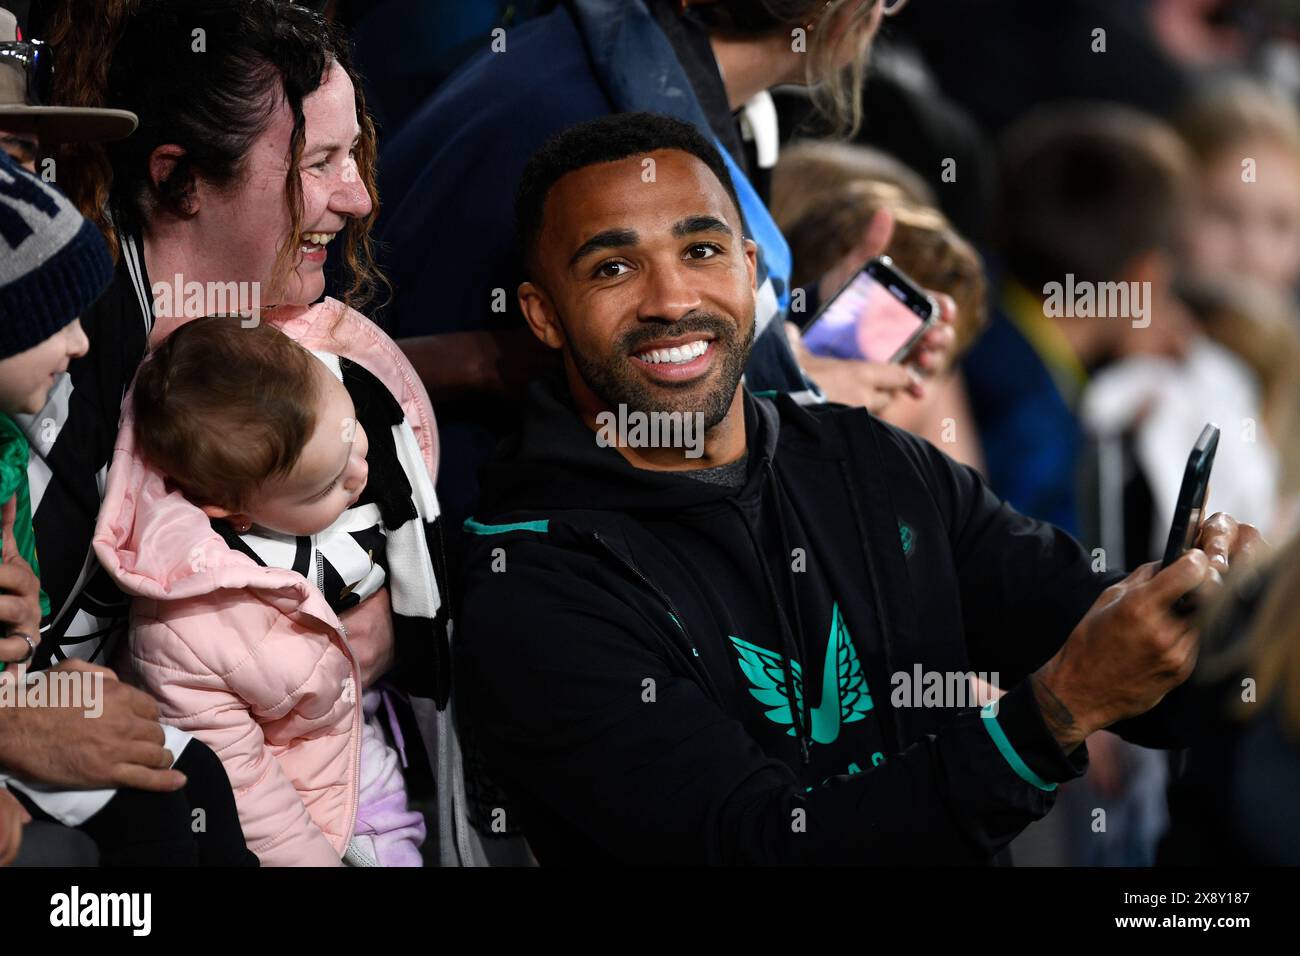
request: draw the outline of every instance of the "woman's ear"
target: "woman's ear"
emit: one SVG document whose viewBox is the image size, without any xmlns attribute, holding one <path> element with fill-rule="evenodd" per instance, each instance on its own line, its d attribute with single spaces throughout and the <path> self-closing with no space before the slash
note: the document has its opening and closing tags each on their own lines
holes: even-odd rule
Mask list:
<svg viewBox="0 0 1300 956">
<path fill-rule="evenodd" d="M 166 144 L 156 147 L 150 155 L 148 164 L 151 183 L 156 192 L 179 198 L 180 211 L 189 216 L 195 215 L 198 211 L 198 197 L 192 172 L 184 171 L 184 181 L 173 181 L 186 154 L 185 148 L 172 144 Z"/>
<path fill-rule="evenodd" d="M 246 517 L 214 505 L 199 505 L 201 511 L 210 518 L 229 518 L 234 519 L 234 523 L 238 523 L 238 519 Z"/>
</svg>

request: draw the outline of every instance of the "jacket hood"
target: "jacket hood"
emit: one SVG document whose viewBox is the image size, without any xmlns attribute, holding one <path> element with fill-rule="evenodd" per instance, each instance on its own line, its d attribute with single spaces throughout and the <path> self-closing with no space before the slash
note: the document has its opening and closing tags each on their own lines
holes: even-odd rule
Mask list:
<svg viewBox="0 0 1300 956">
<path fill-rule="evenodd" d="M 311 584 L 293 571 L 260 566 L 247 556 L 230 548 L 211 526 L 209 518 L 178 491 L 168 489 L 163 475 L 140 456 L 136 446 L 131 408 L 134 382 L 123 402 L 119 431 L 93 540 L 94 553 L 119 586 L 128 594 L 161 600 L 176 600 L 202 596 L 221 589 L 254 589 L 285 590 L 284 598 L 295 607 L 313 601 L 312 612 L 329 619 L 328 605 Z M 329 351 L 355 360 L 370 369 L 399 400 L 432 476 L 436 471 L 436 433 L 423 387 L 405 364 L 397 347 L 373 323 L 335 300 L 327 299 L 310 307 L 278 311 L 271 323 L 305 348 Z"/>
<path fill-rule="evenodd" d="M 526 410 L 520 431 L 502 443 L 480 474 L 483 492 L 477 516 L 490 517 L 521 511 L 564 509 L 606 510 L 677 509 L 724 499 L 737 493 L 736 489 L 693 478 L 682 472 L 660 471 L 634 467 L 613 447 L 599 445 L 596 433 L 579 417 L 563 381 L 554 377 L 535 381 L 528 386 Z M 754 396 L 746 389 L 742 391 L 748 456 L 746 488 L 753 484 L 764 460 L 775 457 L 780 421 L 771 401 Z"/>
</svg>

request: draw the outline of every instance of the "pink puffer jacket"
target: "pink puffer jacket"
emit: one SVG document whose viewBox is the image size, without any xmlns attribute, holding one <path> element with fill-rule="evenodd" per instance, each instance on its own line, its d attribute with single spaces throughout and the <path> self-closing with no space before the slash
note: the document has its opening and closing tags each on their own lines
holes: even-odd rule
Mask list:
<svg viewBox="0 0 1300 956">
<path fill-rule="evenodd" d="M 359 670 L 337 617 L 317 588 L 293 571 L 263 567 L 227 546 L 201 510 L 164 486 L 163 476 L 136 455 L 129 401 L 126 402 L 94 539 L 95 554 L 125 592 L 134 596 L 130 640 L 131 660 L 142 685 L 158 699 L 163 720 L 195 734 L 220 756 L 231 780 L 248 846 L 267 865 L 338 865 L 353 831 L 358 798 L 361 715 Z M 428 394 L 399 348 L 374 323 L 330 298 L 312 307 L 277 315 L 272 323 L 306 348 L 333 352 L 357 362 L 377 376 L 400 402 L 432 478 L 436 476 L 437 436 Z"/>
</svg>

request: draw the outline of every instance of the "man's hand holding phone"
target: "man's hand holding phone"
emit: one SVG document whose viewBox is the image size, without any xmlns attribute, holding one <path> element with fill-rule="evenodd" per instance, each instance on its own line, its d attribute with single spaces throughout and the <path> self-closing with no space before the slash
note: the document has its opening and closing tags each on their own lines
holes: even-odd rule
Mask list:
<svg viewBox="0 0 1300 956">
<path fill-rule="evenodd" d="M 1196 547 L 1206 553 L 1216 577 L 1229 569 L 1230 565 L 1254 563 L 1268 550 L 1268 546 L 1255 526 L 1239 522 L 1226 513 L 1217 512 L 1202 523 L 1196 541 Z"/>
<path fill-rule="evenodd" d="M 1150 710 L 1193 673 L 1199 647 L 1199 628 L 1195 619 L 1177 614 L 1174 609 L 1182 597 L 1199 588 L 1218 589 L 1230 564 L 1250 561 L 1264 545 L 1256 528 L 1218 513 L 1200 525 L 1195 546 L 1162 570 L 1159 562 L 1146 563 L 1122 581 L 1104 590 L 1055 656 L 1031 677 L 1043 717 L 1064 751 L 1070 752 L 1093 732 Z"/>
</svg>

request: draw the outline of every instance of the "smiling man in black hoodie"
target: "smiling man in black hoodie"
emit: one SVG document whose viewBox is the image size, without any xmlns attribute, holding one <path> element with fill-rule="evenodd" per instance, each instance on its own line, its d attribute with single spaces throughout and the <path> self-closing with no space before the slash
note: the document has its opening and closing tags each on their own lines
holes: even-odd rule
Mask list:
<svg viewBox="0 0 1300 956">
<path fill-rule="evenodd" d="M 548 143 L 529 161 L 516 207 L 531 280 L 519 288 L 520 305 L 535 335 L 563 354 L 567 382 L 534 383 L 524 430 L 482 471 L 484 497 L 470 530 L 460 625 L 460 693 L 494 775 L 505 786 L 540 863 L 978 863 L 992 861 L 1016 834 L 1050 810 L 1058 783 L 1079 775 L 1086 764 L 1085 736 L 1105 726 L 1150 746 L 1175 744 L 1166 694 L 1190 673 L 1198 635 L 1168 608 L 1259 540 L 1253 529 L 1220 516 L 1207 523 L 1196 548 L 1164 572 L 1104 573 L 1068 534 L 1018 514 L 991 494 L 975 472 L 861 410 L 752 395 L 740 382 L 755 323 L 755 245 L 745 237 L 731 181 L 716 150 L 686 124 L 645 114 L 622 114 L 574 127 Z M 894 694 L 916 668 L 941 675 L 993 674 L 1006 696 L 981 710 L 967 698 Z M 690 428 L 655 429 L 684 416 L 701 426 L 703 446 L 689 446 Z"/>
</svg>

